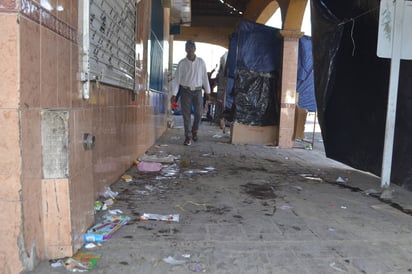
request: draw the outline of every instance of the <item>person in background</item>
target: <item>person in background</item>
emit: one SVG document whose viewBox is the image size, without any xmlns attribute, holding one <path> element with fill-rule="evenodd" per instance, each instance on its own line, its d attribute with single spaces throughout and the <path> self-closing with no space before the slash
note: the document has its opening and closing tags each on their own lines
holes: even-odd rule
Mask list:
<svg viewBox="0 0 412 274">
<path fill-rule="evenodd" d="M 202 87 L 206 97 L 211 93 L 206 66 L 204 60 L 195 55 L 196 47 L 194 41 L 188 40 L 185 45 L 185 50 L 187 54 L 185 58 L 179 61 L 176 71 L 174 80 L 175 82 L 172 99 L 172 103 L 176 103 L 176 95 L 179 91 L 180 96 L 180 100 L 183 118 L 185 139 L 184 145 L 189 146 L 194 141 L 198 141 L 198 131 L 203 111 L 203 104 Z M 194 118 L 193 125 L 191 125 L 191 113 L 192 105 L 194 110 Z"/>
<path fill-rule="evenodd" d="M 217 86 L 217 82 L 218 76 L 216 75 L 213 79 L 212 76 L 216 69 L 217 65 L 216 66 L 212 71 L 207 73 L 208 75 L 208 79 L 210 86 L 211 93 L 207 95 L 205 94 L 204 98 L 203 99 L 203 107 L 204 109 L 208 108 L 207 109 L 206 119 L 210 121 L 214 119 L 213 118 L 211 114 L 212 112 L 212 104 L 214 104 L 207 101 L 209 100 L 216 101 L 217 94 L 218 93 L 214 92 L 214 88 Z"/>
</svg>

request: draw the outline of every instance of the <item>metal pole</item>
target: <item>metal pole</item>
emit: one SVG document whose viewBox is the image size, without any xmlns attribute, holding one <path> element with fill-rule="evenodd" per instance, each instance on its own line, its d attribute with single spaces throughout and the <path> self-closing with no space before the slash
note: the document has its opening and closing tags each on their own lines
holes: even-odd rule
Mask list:
<svg viewBox="0 0 412 274">
<path fill-rule="evenodd" d="M 399 76 L 400 60 L 401 55 L 402 39 L 403 12 L 404 0 L 398 0 L 395 2 L 394 17 L 394 25 L 392 45 L 392 50 L 390 74 L 389 90 L 387 110 L 386 123 L 384 146 L 383 157 L 382 161 L 381 184 L 381 188 L 388 188 L 390 185 L 391 168 L 392 164 L 393 147 L 396 115 L 397 100 Z"/>
<path fill-rule="evenodd" d="M 89 18 L 90 8 L 90 0 L 80 0 L 78 4 L 79 10 L 79 15 L 78 19 L 79 29 L 81 30 L 80 39 L 81 46 L 80 63 L 80 71 L 79 75 L 80 75 L 79 79 L 81 83 L 81 90 L 82 96 L 84 100 L 90 99 L 90 87 L 89 74 L 90 74 L 89 55 L 90 40 L 89 36 L 90 22 Z"/>
<path fill-rule="evenodd" d="M 314 148 L 315 138 L 316 125 L 317 117 L 317 111 L 315 111 L 314 122 L 313 121 L 314 127 L 313 125 L 312 140 L 312 149 Z"/>
</svg>

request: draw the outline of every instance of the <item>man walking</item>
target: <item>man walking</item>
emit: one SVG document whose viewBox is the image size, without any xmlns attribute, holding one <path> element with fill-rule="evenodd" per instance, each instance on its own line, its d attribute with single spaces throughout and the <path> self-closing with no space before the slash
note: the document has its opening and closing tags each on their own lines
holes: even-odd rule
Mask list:
<svg viewBox="0 0 412 274">
<path fill-rule="evenodd" d="M 203 111 L 203 104 L 202 87 L 207 97 L 210 93 L 210 87 L 205 62 L 199 57 L 195 56 L 196 47 L 194 41 L 188 40 L 185 45 L 185 49 L 187 54 L 186 57 L 179 62 L 177 68 L 175 75 L 175 83 L 173 92 L 172 103 L 175 103 L 176 94 L 179 90 L 182 113 L 183 116 L 185 140 L 183 144 L 187 146 L 191 145 L 192 140 L 197 142 L 198 138 L 197 134 Z M 191 125 L 191 114 L 192 104 L 194 109 L 194 119 L 192 127 Z"/>
</svg>

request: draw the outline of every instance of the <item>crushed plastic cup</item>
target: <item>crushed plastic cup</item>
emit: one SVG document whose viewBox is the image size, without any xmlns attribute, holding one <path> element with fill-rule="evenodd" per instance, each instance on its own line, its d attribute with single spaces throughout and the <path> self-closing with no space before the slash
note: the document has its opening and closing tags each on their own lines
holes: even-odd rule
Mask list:
<svg viewBox="0 0 412 274">
<path fill-rule="evenodd" d="M 97 245 L 92 242 L 90 242 L 88 243 L 84 246 L 86 249 L 92 249 L 97 247 Z"/>
<path fill-rule="evenodd" d="M 110 206 L 114 204 L 114 202 L 112 198 L 110 198 L 106 200 L 105 199 L 104 204 L 107 204 L 105 205 Z"/>
<path fill-rule="evenodd" d="M 110 187 L 105 187 L 105 190 L 100 194 L 101 196 L 107 198 L 105 199 L 110 198 L 115 199 L 118 194 L 118 192 L 115 192 L 110 189 Z"/>
<path fill-rule="evenodd" d="M 343 177 L 338 177 L 336 180 L 336 183 L 345 183 L 348 181 L 342 178 Z"/>
<path fill-rule="evenodd" d="M 170 256 L 169 256 L 165 258 L 164 257 L 163 261 L 169 264 L 176 265 L 185 264 L 186 262 L 186 260 L 178 260 Z"/>
<path fill-rule="evenodd" d="M 163 258 L 163 260 L 164 262 L 172 265 L 179 265 L 183 264 L 188 263 L 191 257 L 191 255 L 189 254 L 177 254 L 173 256 L 169 256 L 165 258 Z"/>
</svg>

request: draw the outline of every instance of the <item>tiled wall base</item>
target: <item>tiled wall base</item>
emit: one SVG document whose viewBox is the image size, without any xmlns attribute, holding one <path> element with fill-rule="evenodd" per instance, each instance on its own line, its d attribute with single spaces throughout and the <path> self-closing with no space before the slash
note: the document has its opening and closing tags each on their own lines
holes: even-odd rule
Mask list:
<svg viewBox="0 0 412 274">
<path fill-rule="evenodd" d="M 43 210 L 42 215 L 44 227 L 46 257 L 51 258 L 60 258 L 73 255 L 71 233 L 71 221 L 69 183 L 67 179 L 51 179 L 47 180 L 42 180 L 42 192 Z"/>
</svg>

